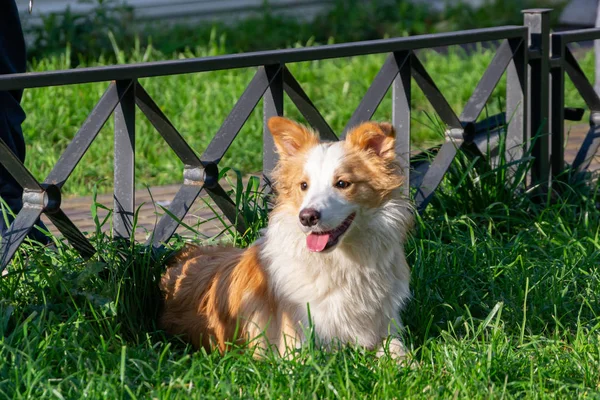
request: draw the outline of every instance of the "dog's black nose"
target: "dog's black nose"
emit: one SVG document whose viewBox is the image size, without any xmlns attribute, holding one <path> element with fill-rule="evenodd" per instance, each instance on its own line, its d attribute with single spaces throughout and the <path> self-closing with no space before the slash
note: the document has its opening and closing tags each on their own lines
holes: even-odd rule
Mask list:
<svg viewBox="0 0 600 400">
<path fill-rule="evenodd" d="M 304 209 L 300 211 L 299 218 L 302 225 L 307 227 L 311 227 L 315 225 L 319 222 L 321 216 L 320 212 L 312 208 L 307 208 L 309 209 Z"/>
</svg>

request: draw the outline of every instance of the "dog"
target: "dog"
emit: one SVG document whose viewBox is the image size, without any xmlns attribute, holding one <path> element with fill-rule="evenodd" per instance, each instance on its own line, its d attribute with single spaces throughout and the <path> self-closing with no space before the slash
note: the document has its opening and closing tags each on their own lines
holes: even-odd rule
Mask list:
<svg viewBox="0 0 600 400">
<path fill-rule="evenodd" d="M 244 344 L 254 349 L 254 356 L 262 357 L 269 350 L 286 357 L 312 336 L 325 348 L 348 344 L 377 352 L 378 357 L 388 352 L 394 359 L 405 356 L 405 347 L 400 339 L 401 327 L 400 313 L 410 297 L 410 270 L 405 257 L 404 244 L 408 233 L 414 223 L 412 208 L 401 189 L 405 182 L 395 154 L 395 131 L 389 123 L 365 122 L 349 131 L 345 140 L 337 142 L 320 142 L 317 132 L 281 116 L 268 119 L 268 128 L 273 137 L 279 160 L 272 174 L 276 195 L 268 225 L 260 238 L 248 248 L 186 246 L 171 262 L 161 280 L 164 303 L 159 322 L 162 329 L 169 334 L 181 336 L 195 347 L 226 352 L 232 344 Z"/>
</svg>

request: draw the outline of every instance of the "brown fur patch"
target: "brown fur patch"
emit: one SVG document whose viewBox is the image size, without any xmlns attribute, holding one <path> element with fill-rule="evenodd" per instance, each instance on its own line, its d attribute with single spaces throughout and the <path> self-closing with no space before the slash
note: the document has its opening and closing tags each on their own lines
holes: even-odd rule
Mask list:
<svg viewBox="0 0 600 400">
<path fill-rule="evenodd" d="M 377 156 L 388 161 L 394 160 L 395 156 L 395 131 L 392 125 L 387 123 L 366 122 L 352 129 L 348 134 L 346 140 L 347 144 L 361 150 L 374 153 Z"/>
<path fill-rule="evenodd" d="M 285 161 L 281 161 L 272 173 L 272 178 L 276 188 L 278 203 L 285 203 L 289 206 L 298 209 L 301 205 L 305 192 L 303 192 L 300 186 L 302 182 L 306 182 L 309 186 L 311 183 L 309 178 L 305 173 L 303 168 L 306 161 L 308 150 L 296 156 Z"/>
<path fill-rule="evenodd" d="M 310 129 L 302 125 L 283 117 L 271 117 L 267 123 L 269 130 L 273 137 L 276 148 L 279 155 L 282 159 L 295 156 L 297 153 L 302 152 L 305 148 L 317 145 L 319 142 L 318 136 Z"/>
<path fill-rule="evenodd" d="M 303 197 L 303 193 L 300 187 L 301 182 L 305 182 L 310 185 L 309 179 L 304 172 L 304 165 L 306 162 L 308 152 L 315 146 L 319 145 L 319 139 L 317 134 L 308 128 L 302 125 L 281 117 L 272 117 L 268 123 L 269 129 L 273 135 L 277 150 L 280 156 L 280 160 L 272 173 L 272 178 L 278 194 L 279 203 L 284 203 L 299 208 Z"/>
<path fill-rule="evenodd" d="M 337 169 L 333 184 L 339 180 L 351 182 L 349 187 L 341 191 L 342 195 L 346 197 L 349 201 L 371 208 L 379 207 L 382 203 L 399 193 L 398 188 L 402 186 L 403 182 L 403 177 L 399 173 L 399 165 L 389 165 L 378 160 L 369 154 L 354 150 L 349 150 L 344 163 Z"/>
<path fill-rule="evenodd" d="M 387 123 L 366 122 L 349 131 L 344 145 L 347 153 L 343 164 L 336 173 L 333 181 L 344 180 L 353 184 L 343 191 L 343 195 L 351 201 L 372 208 L 378 207 L 393 195 L 398 193 L 397 189 L 403 185 L 403 178 L 400 167 L 395 158 L 395 132 L 392 126 Z"/>
<path fill-rule="evenodd" d="M 182 335 L 197 348 L 202 346 L 209 351 L 216 348 L 222 352 L 228 348 L 228 344 L 234 341 L 245 341 L 247 337 L 246 317 L 262 309 L 272 311 L 274 305 L 268 289 L 267 279 L 258 258 L 258 248 L 254 247 L 244 250 L 227 247 L 197 247 L 187 246 L 175 259 L 175 264 L 168 269 L 161 281 L 161 287 L 165 296 L 164 310 L 160 320 L 161 328 L 172 334 Z"/>
</svg>

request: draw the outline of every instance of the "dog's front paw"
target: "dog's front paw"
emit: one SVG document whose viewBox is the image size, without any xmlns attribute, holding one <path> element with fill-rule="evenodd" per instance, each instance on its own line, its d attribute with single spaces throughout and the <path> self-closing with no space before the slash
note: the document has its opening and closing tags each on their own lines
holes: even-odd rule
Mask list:
<svg viewBox="0 0 600 400">
<path fill-rule="evenodd" d="M 396 338 L 392 338 L 391 340 L 387 340 L 383 342 L 376 354 L 377 357 L 380 358 L 385 356 L 389 356 L 393 360 L 400 366 L 414 368 L 415 365 L 408 351 L 405 346 L 400 339 Z"/>
<path fill-rule="evenodd" d="M 406 357 L 407 353 L 406 349 L 403 343 L 397 338 L 393 338 L 390 340 L 386 340 L 380 347 L 376 354 L 377 357 L 382 357 L 388 354 L 392 359 L 396 360 L 401 359 Z"/>
</svg>

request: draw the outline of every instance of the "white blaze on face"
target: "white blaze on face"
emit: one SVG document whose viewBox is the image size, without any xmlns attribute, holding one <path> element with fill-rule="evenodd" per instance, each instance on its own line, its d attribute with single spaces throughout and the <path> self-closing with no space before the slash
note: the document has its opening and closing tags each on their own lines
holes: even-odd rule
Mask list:
<svg viewBox="0 0 600 400">
<path fill-rule="evenodd" d="M 338 169 L 342 164 L 344 160 L 345 154 L 343 143 L 340 142 L 332 144 L 321 144 L 313 148 L 309 153 L 304 167 L 304 171 L 308 178 L 309 185 L 302 204 L 300 210 L 311 208 L 317 210 L 321 215 L 321 219 L 319 223 L 315 228 L 320 231 L 333 229 L 340 225 L 352 212 L 356 210 L 357 206 L 348 201 L 335 186 L 336 174 Z M 309 230 L 303 226 L 303 230 Z"/>
</svg>

